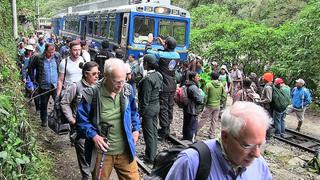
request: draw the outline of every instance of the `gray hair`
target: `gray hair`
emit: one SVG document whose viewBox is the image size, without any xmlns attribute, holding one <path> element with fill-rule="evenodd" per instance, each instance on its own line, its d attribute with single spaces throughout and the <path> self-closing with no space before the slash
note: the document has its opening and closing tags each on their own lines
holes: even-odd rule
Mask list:
<svg viewBox="0 0 320 180">
<path fill-rule="evenodd" d="M 117 58 L 111 58 L 107 60 L 106 59 L 104 66 L 104 75 L 111 75 L 112 71 L 115 69 L 123 69 L 121 70 L 126 71 L 126 68 L 124 63 L 123 60 L 121 60 Z"/>
<path fill-rule="evenodd" d="M 266 128 L 266 129 L 270 126 L 271 122 L 270 116 L 268 114 L 262 107 L 257 105 L 257 104 L 250 102 L 241 101 L 237 101 L 231 106 L 227 108 L 226 109 L 223 113 L 221 119 L 221 129 L 226 131 L 237 137 L 238 137 L 240 132 L 246 125 L 248 118 L 254 118 L 255 121 L 258 121 L 265 124 Z"/>
</svg>

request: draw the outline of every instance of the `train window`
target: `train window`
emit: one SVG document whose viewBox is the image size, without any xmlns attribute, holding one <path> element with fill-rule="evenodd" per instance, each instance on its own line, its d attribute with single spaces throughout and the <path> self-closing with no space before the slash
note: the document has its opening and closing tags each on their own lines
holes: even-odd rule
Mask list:
<svg viewBox="0 0 320 180">
<path fill-rule="evenodd" d="M 88 22 L 88 34 L 92 34 L 93 32 L 93 22 L 94 21 L 90 20 Z"/>
<path fill-rule="evenodd" d="M 115 25 L 115 20 L 113 19 L 114 20 L 110 20 L 109 31 L 108 38 L 110 39 L 114 39 L 114 35 L 115 31 L 114 33 Z"/>
<path fill-rule="evenodd" d="M 94 24 L 94 35 L 99 36 L 101 35 L 99 25 L 99 21 L 95 21 Z"/>
<path fill-rule="evenodd" d="M 107 23 L 106 19 L 103 19 L 101 22 L 101 33 L 103 37 L 107 37 Z"/>
<path fill-rule="evenodd" d="M 151 33 L 153 34 L 154 30 L 154 19 L 138 16 L 137 15 L 134 19 L 134 43 L 147 43 L 148 38 L 148 34 Z"/>
<path fill-rule="evenodd" d="M 174 37 L 176 39 L 177 43 L 177 45 L 184 46 L 186 42 L 185 35 L 186 32 L 185 31 L 186 23 L 177 21 L 164 20 L 160 20 L 159 29 L 159 34 L 165 37 L 170 36 Z"/>
</svg>

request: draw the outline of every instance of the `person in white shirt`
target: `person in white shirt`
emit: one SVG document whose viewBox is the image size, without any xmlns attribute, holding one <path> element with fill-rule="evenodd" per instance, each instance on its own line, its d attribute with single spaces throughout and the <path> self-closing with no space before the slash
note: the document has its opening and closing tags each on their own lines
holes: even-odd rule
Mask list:
<svg viewBox="0 0 320 180">
<path fill-rule="evenodd" d="M 87 62 L 91 61 L 91 57 L 88 51 L 89 51 L 88 43 L 84 40 L 82 41 L 81 42 L 82 53 L 81 54 L 83 55 L 81 55 L 83 58 L 85 62 Z"/>
<path fill-rule="evenodd" d="M 70 43 L 70 56 L 69 56 L 61 61 L 59 65 L 59 73 L 57 91 L 57 97 L 59 97 L 64 86 L 65 87 L 66 87 L 74 82 L 77 82 L 81 80 L 82 76 L 82 71 L 80 67 L 79 66 L 80 63 L 84 63 L 84 60 L 81 55 L 81 50 L 82 50 L 81 46 L 80 41 L 74 41 Z"/>
</svg>

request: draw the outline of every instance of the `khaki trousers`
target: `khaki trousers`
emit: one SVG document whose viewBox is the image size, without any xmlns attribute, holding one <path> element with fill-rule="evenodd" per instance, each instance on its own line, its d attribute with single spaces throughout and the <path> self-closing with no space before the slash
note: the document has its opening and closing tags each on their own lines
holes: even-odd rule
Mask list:
<svg viewBox="0 0 320 180">
<path fill-rule="evenodd" d="M 209 135 L 211 139 L 212 138 L 215 136 L 215 125 L 219 118 L 220 107 L 210 107 L 206 106 L 200 117 L 200 119 L 198 125 L 198 130 L 200 130 L 204 125 L 207 121 L 210 121 Z"/>
<path fill-rule="evenodd" d="M 113 168 L 115 169 L 118 176 L 119 180 L 138 180 L 140 179 L 137 162 L 134 160 L 130 163 L 129 164 L 129 159 L 130 159 L 128 154 L 124 153 L 125 154 L 117 155 L 106 155 L 106 156 L 102 169 L 101 178 L 99 179 L 104 180 L 108 180 L 110 177 L 111 172 Z M 93 180 L 97 179 L 99 172 L 100 164 L 102 157 L 102 153 L 98 152 L 98 154 L 95 166 L 93 173 Z"/>
</svg>

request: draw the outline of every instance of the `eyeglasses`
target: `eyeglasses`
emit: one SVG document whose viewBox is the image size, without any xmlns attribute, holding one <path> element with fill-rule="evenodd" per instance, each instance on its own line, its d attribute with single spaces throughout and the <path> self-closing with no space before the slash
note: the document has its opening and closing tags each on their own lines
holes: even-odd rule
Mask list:
<svg viewBox="0 0 320 180">
<path fill-rule="evenodd" d="M 117 80 L 111 79 L 112 83 L 116 85 L 123 85 L 125 82 L 125 80 L 115 81 Z"/>
<path fill-rule="evenodd" d="M 263 146 L 264 146 L 266 142 L 264 141 L 263 143 L 259 144 L 244 144 L 240 143 L 239 139 L 232 134 L 230 133 L 231 135 L 238 143 L 245 151 L 249 151 L 258 147 L 259 149 Z"/>
<path fill-rule="evenodd" d="M 87 71 L 85 72 L 93 76 L 100 75 L 100 71 L 95 72 Z"/>
</svg>

